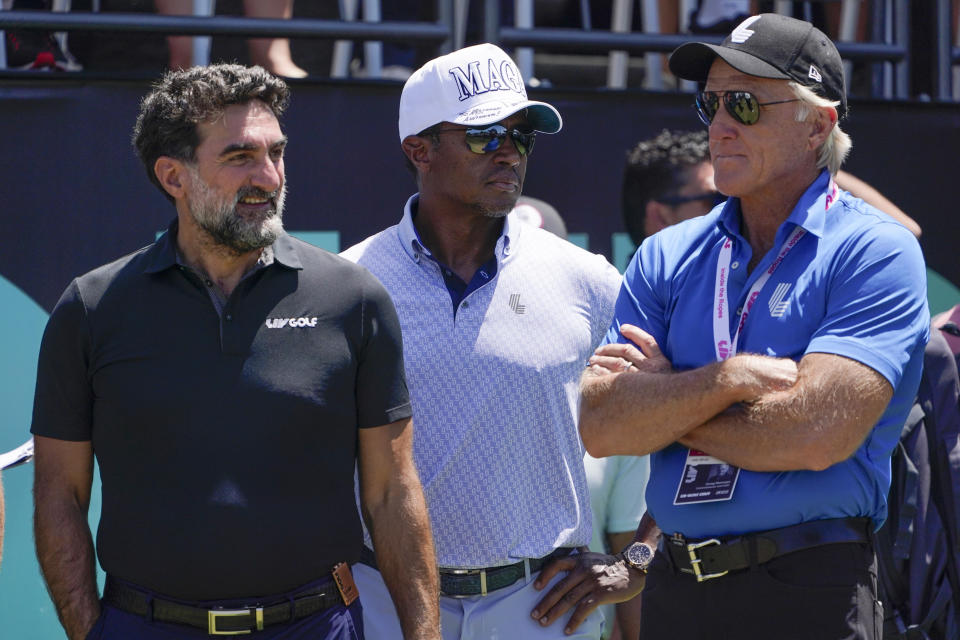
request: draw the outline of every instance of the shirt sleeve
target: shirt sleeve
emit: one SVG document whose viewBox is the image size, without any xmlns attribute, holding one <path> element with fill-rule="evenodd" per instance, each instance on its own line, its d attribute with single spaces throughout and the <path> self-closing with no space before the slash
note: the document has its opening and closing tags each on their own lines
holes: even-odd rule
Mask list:
<svg viewBox="0 0 960 640">
<path fill-rule="evenodd" d="M 613 317 L 616 302 L 622 281 L 622 277 L 615 267 L 608 262 L 603 256 L 597 255 L 596 260 L 599 266 L 596 275 L 593 289 L 596 293 L 594 297 L 595 300 L 591 331 L 592 342 L 594 346 L 600 344 L 606 333 Z"/>
<path fill-rule="evenodd" d="M 646 509 L 645 492 L 650 470 L 648 456 L 615 456 L 620 459 L 610 492 L 607 507 L 607 520 L 605 527 L 606 533 L 618 533 L 636 530 Z"/>
<path fill-rule="evenodd" d="M 36 435 L 71 441 L 90 441 L 92 437 L 92 413 L 93 397 L 88 368 L 90 357 L 90 335 L 88 319 L 77 281 L 75 279 L 61 297 L 48 320 L 41 343 L 38 364 L 31 432 Z"/>
<path fill-rule="evenodd" d="M 364 286 L 363 319 L 363 343 L 359 358 L 356 392 L 356 403 L 358 414 L 358 427 L 363 428 L 380 426 L 411 417 L 412 413 L 404 370 L 402 338 L 398 316 L 388 293 L 380 283 L 370 276 Z"/>
<path fill-rule="evenodd" d="M 662 289 L 666 285 L 663 277 L 662 258 L 659 254 L 659 236 L 655 235 L 646 239 L 631 260 L 624 274 L 622 283 L 615 305 L 614 316 L 602 344 L 626 342 L 620 333 L 620 325 L 631 324 L 651 334 L 660 345 L 665 344 L 667 330 L 665 294 Z"/>
<path fill-rule="evenodd" d="M 926 298 L 926 273 L 921 251 L 914 237 L 898 225 L 891 223 L 875 226 L 871 234 L 855 238 L 842 247 L 837 259 L 838 266 L 831 280 L 825 317 L 809 343 L 806 353 L 817 352 L 841 355 L 865 364 L 885 377 L 895 389 L 898 385 L 905 368 L 918 344 L 925 344 L 929 336 L 929 314 Z"/>
</svg>

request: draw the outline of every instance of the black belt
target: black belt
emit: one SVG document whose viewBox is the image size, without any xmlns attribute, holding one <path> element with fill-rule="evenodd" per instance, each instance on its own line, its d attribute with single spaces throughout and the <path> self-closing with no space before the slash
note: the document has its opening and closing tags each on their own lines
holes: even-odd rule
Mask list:
<svg viewBox="0 0 960 640">
<path fill-rule="evenodd" d="M 450 597 L 466 597 L 486 594 L 492 591 L 510 586 L 526 576 L 527 564 L 531 575 L 538 572 L 552 559 L 569 555 L 576 548 L 560 547 L 544 557 L 522 561 L 513 564 L 487 568 L 467 569 L 439 568 L 440 594 Z M 365 546 L 361 552 L 360 562 L 377 570 L 377 566 L 374 553 Z"/>
<path fill-rule="evenodd" d="M 674 566 L 684 572 L 694 574 L 698 582 L 722 576 L 729 572 L 748 568 L 752 565 L 762 564 L 782 555 L 828 544 L 841 543 L 869 543 L 871 520 L 867 518 L 843 518 L 811 521 L 783 528 L 753 533 L 727 539 L 716 538 L 697 541 L 685 539 L 679 532 L 662 539 L 660 547 L 667 550 Z"/>
<path fill-rule="evenodd" d="M 234 609 L 208 608 L 188 605 L 151 596 L 147 593 L 114 580 L 107 576 L 103 599 L 105 603 L 128 612 L 163 622 L 183 624 L 206 630 L 210 635 L 233 635 L 249 633 L 255 630 L 301 618 L 343 603 L 342 599 L 333 580 L 329 585 L 295 594 L 289 600 L 267 606 L 253 604 Z"/>
</svg>

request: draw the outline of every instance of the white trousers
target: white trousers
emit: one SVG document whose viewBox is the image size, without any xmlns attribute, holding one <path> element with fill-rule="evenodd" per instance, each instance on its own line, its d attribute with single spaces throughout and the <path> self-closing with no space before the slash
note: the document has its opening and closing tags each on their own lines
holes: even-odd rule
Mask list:
<svg viewBox="0 0 960 640">
<path fill-rule="evenodd" d="M 604 626 L 603 614 L 598 607 L 570 636 L 564 634 L 564 627 L 569 619 L 569 613 L 547 627 L 543 627 L 531 618 L 530 612 L 551 587 L 566 574 L 562 572 L 542 590 L 534 589 L 535 573 L 528 584 L 523 578 L 512 585 L 487 594 L 462 598 L 440 597 L 441 628 L 443 640 L 513 640 L 558 639 L 599 640 Z M 364 564 L 358 563 L 351 567 L 359 592 L 363 610 L 365 636 L 372 640 L 403 640 L 396 612 L 388 591 L 379 572 Z"/>
</svg>

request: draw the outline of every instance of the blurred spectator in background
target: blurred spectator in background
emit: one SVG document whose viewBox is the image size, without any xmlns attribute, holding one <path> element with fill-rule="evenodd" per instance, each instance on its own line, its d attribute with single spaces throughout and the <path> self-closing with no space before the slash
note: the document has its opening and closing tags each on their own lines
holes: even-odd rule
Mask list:
<svg viewBox="0 0 960 640">
<path fill-rule="evenodd" d="M 690 33 L 715 33 L 724 35 L 730 31 L 744 18 L 751 14 L 751 0 L 700 0 L 697 7 L 690 17 Z"/>
<path fill-rule="evenodd" d="M 82 69 L 82 67 L 68 50 L 66 33 L 57 33 L 39 30 L 7 30 L 3 32 L 6 58 L 6 68 L 13 69 L 63 71 L 73 71 Z M 54 9 L 51 0 L 3 0 L 1 8 L 5 10 L 48 11 Z"/>
<path fill-rule="evenodd" d="M 276 75 L 293 78 L 305 77 L 307 72 L 292 61 L 289 38 L 252 38 L 247 40 L 251 63 L 260 66 Z M 247 17 L 256 18 L 292 18 L 293 0 L 244 0 L 244 12 Z M 189 36 L 167 36 L 170 69 L 184 69 L 192 66 L 193 54 L 193 38 Z M 194 12 L 193 0 L 154 0 L 158 13 L 170 15 L 190 15 Z"/>
<path fill-rule="evenodd" d="M 521 194 L 513 211 L 514 215 L 522 221 L 536 227 L 544 229 L 563 239 L 567 239 L 567 231 L 565 223 L 556 208 L 542 200 Z"/>
<path fill-rule="evenodd" d="M 956 355 L 960 354 L 960 303 L 937 315 L 931 320 L 934 327 L 943 330 L 943 334 L 952 352 Z"/>
<path fill-rule="evenodd" d="M 635 532 L 646 509 L 645 490 L 650 471 L 648 456 L 631 456 L 627 455 L 598 458 L 584 454 L 584 465 L 590 496 L 593 519 L 593 533 L 589 550 L 600 553 L 616 553 L 623 549 L 633 540 Z M 602 607 L 606 621 L 602 638 L 606 640 L 633 640 L 639 636 L 642 593 L 630 600 Z"/>
<path fill-rule="evenodd" d="M 649 457 L 619 456 L 595 458 L 585 453 L 583 461 L 590 497 L 592 516 L 592 538 L 589 546 L 590 550 L 599 553 L 614 553 L 625 547 L 631 541 L 646 507 L 645 488 L 649 473 Z M 605 622 L 602 638 L 606 640 L 634 639 L 639 635 L 641 595 L 622 603 L 602 606 Z M 567 234 L 565 223 L 556 208 L 543 200 L 521 195 L 512 213 L 522 221 L 551 232 L 566 240 Z"/>
<path fill-rule="evenodd" d="M 622 186 L 622 210 L 625 226 L 633 242 L 638 246 L 645 237 L 680 221 L 705 214 L 723 197 L 718 194 L 714 181 L 706 130 L 694 131 L 664 131 L 650 139 L 640 141 L 628 154 Z"/>
</svg>

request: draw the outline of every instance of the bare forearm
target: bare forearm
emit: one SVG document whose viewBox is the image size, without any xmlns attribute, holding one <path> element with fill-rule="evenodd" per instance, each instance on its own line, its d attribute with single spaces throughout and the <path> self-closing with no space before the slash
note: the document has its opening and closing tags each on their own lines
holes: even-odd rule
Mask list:
<svg viewBox="0 0 960 640">
<path fill-rule="evenodd" d="M 368 518 L 377 558 L 378 567 L 394 602 L 405 639 L 439 639 L 439 589 L 435 555 L 427 510 L 421 487 L 414 473 L 414 479 L 403 478 L 393 484 L 379 506 L 370 511 Z"/>
<path fill-rule="evenodd" d="M 635 541 L 644 542 L 656 549 L 662 533 L 654 518 L 646 511 L 641 519 L 634 537 Z"/>
<path fill-rule="evenodd" d="M 616 605 L 616 617 L 623 639 L 631 639 L 638 638 L 640 634 L 640 623 L 642 604 L 642 593 L 631 599 Z"/>
<path fill-rule="evenodd" d="M 809 452 L 816 443 L 816 436 L 825 437 L 820 428 L 809 421 L 802 425 L 795 425 L 790 412 L 772 403 L 733 407 L 685 435 L 678 442 L 692 449 L 697 449 L 736 466 L 755 471 L 782 471 L 811 468 Z M 779 421 L 773 420 L 773 415 L 782 416 Z"/>
<path fill-rule="evenodd" d="M 667 446 L 736 403 L 754 399 L 771 390 L 788 386 L 794 382 L 796 365 L 789 360 L 746 354 L 683 372 L 659 372 L 633 371 L 595 375 L 589 371 L 583 376 L 580 430 L 587 450 L 594 456 L 625 455 L 644 455 Z"/>
<path fill-rule="evenodd" d="M 47 493 L 38 487 L 35 491 L 36 497 L 35 520 L 35 536 L 38 559 L 50 594 L 61 622 L 71 640 L 85 638 L 100 613 L 100 605 L 95 578 L 95 558 L 93 544 L 84 509 L 74 501 Z"/>
<path fill-rule="evenodd" d="M 811 353 L 802 360 L 797 385 L 789 390 L 767 394 L 755 402 L 733 407 L 680 438 L 680 444 L 703 451 L 732 464 L 755 471 L 819 470 L 846 459 L 856 451 L 889 402 L 893 390 L 881 376 L 863 365 L 837 356 Z"/>
<path fill-rule="evenodd" d="M 626 372 L 600 375 L 585 374 L 582 385 L 582 400 L 580 416 L 580 431 L 587 450 L 595 457 L 614 455 L 644 455 L 667 446 L 736 401 L 736 397 L 728 386 L 721 383 L 721 371 L 719 365 L 710 365 L 698 369 L 677 373 Z"/>
<path fill-rule="evenodd" d="M 837 174 L 835 179 L 838 186 L 892 217 L 903 225 L 918 239 L 921 235 L 921 228 L 918 223 L 872 186 L 859 178 L 841 170 Z"/>
</svg>

